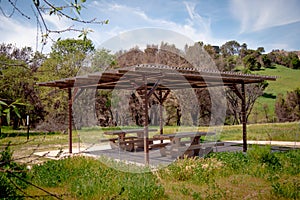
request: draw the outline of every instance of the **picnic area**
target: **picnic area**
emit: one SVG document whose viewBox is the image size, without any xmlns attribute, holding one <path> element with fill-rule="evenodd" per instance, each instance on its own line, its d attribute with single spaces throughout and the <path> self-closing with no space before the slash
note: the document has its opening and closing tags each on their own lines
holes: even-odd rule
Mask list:
<svg viewBox="0 0 300 200">
<path fill-rule="evenodd" d="M 185 132 L 181 132 L 165 135 L 163 129 L 162 111 L 160 109 L 160 128 L 159 133 L 149 137 L 149 132 L 154 131 L 149 129 L 149 120 L 148 101 L 152 95 L 162 104 L 170 92 L 188 88 L 192 89 L 197 88 L 220 88 L 229 87 L 242 101 L 241 107 L 242 113 L 242 121 L 243 151 L 247 152 L 247 127 L 245 101 L 245 84 L 260 83 L 267 80 L 272 81 L 276 80 L 276 76 L 264 76 L 243 74 L 231 72 L 221 72 L 206 70 L 202 70 L 191 68 L 182 68 L 159 65 L 142 64 L 130 67 L 106 71 L 102 73 L 86 75 L 77 77 L 38 83 L 39 86 L 60 88 L 68 91 L 69 101 L 68 99 L 69 109 L 69 153 L 72 153 L 72 137 L 73 119 L 72 106 L 77 96 L 85 90 L 92 89 L 96 90 L 100 89 L 121 90 L 134 90 L 142 100 L 144 125 L 143 129 L 135 130 L 123 130 L 111 132 L 104 132 L 104 135 L 113 136 L 98 142 L 109 141 L 112 148 L 130 152 L 135 151 L 141 147 L 144 151 L 144 161 L 145 165 L 149 165 L 151 158 L 152 150 L 158 149 L 161 157 L 181 158 L 185 156 L 203 156 L 212 151 L 213 147 L 223 145 L 215 140 L 211 140 L 207 142 L 201 142 L 201 137 L 207 137 L 216 135 L 217 133 L 212 131 L 206 132 L 198 132 L 195 126 L 193 131 Z"/>
</svg>

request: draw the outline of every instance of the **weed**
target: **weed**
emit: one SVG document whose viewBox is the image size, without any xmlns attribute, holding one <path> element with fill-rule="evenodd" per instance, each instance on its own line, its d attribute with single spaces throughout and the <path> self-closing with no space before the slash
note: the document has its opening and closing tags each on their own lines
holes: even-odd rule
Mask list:
<svg viewBox="0 0 300 200">
<path fill-rule="evenodd" d="M 279 197 L 283 197 L 293 199 L 299 199 L 300 197 L 300 183 L 298 179 L 294 178 L 290 180 L 286 180 L 282 182 L 277 181 L 272 184 L 272 193 Z"/>
<path fill-rule="evenodd" d="M 256 145 L 253 145 L 253 146 L 247 153 L 251 162 L 257 162 L 261 164 L 266 165 L 273 170 L 277 169 L 281 167 L 280 159 L 277 157 L 275 153 L 271 152 L 271 146 L 268 146 L 260 147 Z"/>
<path fill-rule="evenodd" d="M 17 163 L 13 161 L 13 152 L 10 148 L 10 141 L 6 146 L 4 150 L 0 152 L 0 189 L 1 193 L 0 194 L 0 198 L 9 199 L 22 199 L 23 191 L 27 186 L 27 185 L 23 180 L 27 180 L 27 171 L 25 166 Z"/>
<path fill-rule="evenodd" d="M 127 173 L 115 170 L 114 168 L 109 168 L 105 166 L 99 161 L 82 157 L 76 157 L 72 158 L 56 161 L 50 161 L 38 166 L 35 166 L 32 171 L 33 181 L 40 185 L 50 187 L 58 187 L 63 186 L 68 189 L 68 193 L 75 198 L 94 199 L 156 199 L 159 197 L 164 195 L 164 189 L 157 181 L 156 177 L 151 173 Z"/>
</svg>

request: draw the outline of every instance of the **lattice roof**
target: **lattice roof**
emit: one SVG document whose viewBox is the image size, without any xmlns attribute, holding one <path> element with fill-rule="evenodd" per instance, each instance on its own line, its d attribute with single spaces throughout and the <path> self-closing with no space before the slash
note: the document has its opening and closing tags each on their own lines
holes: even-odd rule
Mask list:
<svg viewBox="0 0 300 200">
<path fill-rule="evenodd" d="M 40 86 L 57 87 L 61 89 L 77 87 L 80 88 L 114 89 L 116 88 L 121 89 L 132 89 L 142 85 L 146 82 L 150 89 L 156 83 L 156 89 L 159 90 L 178 89 L 187 88 L 199 88 L 219 86 L 231 86 L 237 84 L 242 84 L 259 83 L 268 80 L 274 81 L 278 77 L 272 76 L 265 76 L 248 74 L 244 74 L 232 72 L 222 72 L 205 69 L 186 68 L 165 66 L 164 65 L 148 64 L 143 64 L 130 67 L 122 68 L 106 71 L 102 73 L 97 73 L 58 80 L 45 82 L 36 83 Z"/>
</svg>

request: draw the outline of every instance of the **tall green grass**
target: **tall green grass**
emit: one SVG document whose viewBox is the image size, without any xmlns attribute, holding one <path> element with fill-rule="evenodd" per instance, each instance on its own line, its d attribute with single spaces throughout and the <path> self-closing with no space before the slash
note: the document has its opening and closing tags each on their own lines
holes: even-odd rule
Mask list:
<svg viewBox="0 0 300 200">
<path fill-rule="evenodd" d="M 112 168 L 107 167 L 99 161 L 90 158 L 80 157 L 75 157 L 57 161 L 49 161 L 41 165 L 37 165 L 33 167 L 31 174 L 33 182 L 38 185 L 47 188 L 58 196 L 64 196 L 64 198 L 77 199 L 158 199 L 164 195 L 164 189 L 162 185 L 158 183 L 158 179 L 151 173 L 145 173 L 141 174 L 135 173 L 127 173 L 118 171 Z M 28 192 L 36 192 L 36 189 L 32 188 Z M 55 188 L 64 188 L 64 191 L 58 190 Z"/>
<path fill-rule="evenodd" d="M 185 199 L 191 196 L 193 197 L 188 199 L 242 199 L 251 197 L 251 199 L 272 199 L 276 198 L 283 199 L 298 199 L 300 196 L 300 178 L 299 174 L 300 156 L 300 150 L 285 152 L 272 152 L 270 147 L 261 147 L 255 146 L 246 153 L 238 152 L 226 152 L 209 154 L 207 158 L 198 159 L 190 158 L 183 159 L 171 164 L 168 168 L 160 170 L 159 176 L 163 178 L 165 190 L 173 192 L 168 194 L 171 199 Z M 172 183 L 169 187 L 168 183 Z"/>
<path fill-rule="evenodd" d="M 205 158 L 186 158 L 178 160 L 167 167 L 151 172 L 138 174 L 121 172 L 103 165 L 100 161 L 89 158 L 81 157 L 75 157 L 57 161 L 50 161 L 43 164 L 34 166 L 30 173 L 32 182 L 40 186 L 54 194 L 65 199 L 246 199 L 251 197 L 251 199 L 300 199 L 300 172 L 299 168 L 300 164 L 300 150 L 296 150 L 285 152 L 272 152 L 269 146 L 264 147 L 254 146 L 247 153 L 239 152 L 232 152 L 214 153 L 210 154 Z M 42 195 L 44 194 L 35 188 L 29 187 L 25 191 L 30 194 Z"/>
</svg>

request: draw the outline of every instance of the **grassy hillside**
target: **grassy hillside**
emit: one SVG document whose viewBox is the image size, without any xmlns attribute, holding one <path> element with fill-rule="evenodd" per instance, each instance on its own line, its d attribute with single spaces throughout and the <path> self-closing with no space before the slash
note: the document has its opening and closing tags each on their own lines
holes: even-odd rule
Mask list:
<svg viewBox="0 0 300 200">
<path fill-rule="evenodd" d="M 269 85 L 266 89 L 264 95 L 258 99 L 250 117 L 250 122 L 266 122 L 266 115 L 264 112 L 264 106 L 267 105 L 269 106 L 267 108 L 269 121 L 274 120 L 276 116 L 275 113 L 275 106 L 276 98 L 280 93 L 285 95 L 287 91 L 291 91 L 297 89 L 295 88 L 300 88 L 300 70 L 296 70 L 292 69 L 279 65 L 275 65 L 271 68 L 267 68 L 254 73 L 260 75 L 279 76 L 278 77 L 277 81 L 268 81 Z"/>
</svg>

